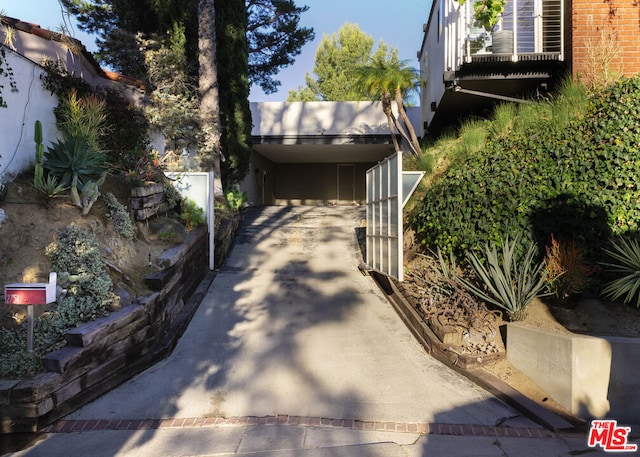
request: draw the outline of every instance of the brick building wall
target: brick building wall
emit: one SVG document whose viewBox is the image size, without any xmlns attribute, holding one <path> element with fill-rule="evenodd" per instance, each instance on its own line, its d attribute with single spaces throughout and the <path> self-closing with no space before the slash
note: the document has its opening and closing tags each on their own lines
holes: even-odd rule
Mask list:
<svg viewBox="0 0 640 457">
<path fill-rule="evenodd" d="M 620 74 L 627 76 L 640 73 L 640 2 L 636 0 L 571 0 L 571 51 L 572 72 L 574 77 L 580 78 L 588 83 L 595 79 L 607 78 L 609 72 Z"/>
</svg>

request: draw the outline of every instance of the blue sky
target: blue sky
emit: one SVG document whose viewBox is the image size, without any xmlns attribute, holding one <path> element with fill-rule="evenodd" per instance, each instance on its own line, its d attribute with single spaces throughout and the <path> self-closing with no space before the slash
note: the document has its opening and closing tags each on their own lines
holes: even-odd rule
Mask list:
<svg viewBox="0 0 640 457">
<path fill-rule="evenodd" d="M 365 32 L 373 37 L 376 43 L 381 39 L 389 45 L 399 49 L 400 58 L 409 62 L 411 66 L 418 67 L 416 55 L 422 41 L 422 24 L 427 21 L 432 0 L 296 0 L 297 6 L 308 5 L 310 9 L 301 16 L 301 26 L 312 27 L 316 33 L 316 39 L 303 48 L 302 54 L 298 56 L 294 65 L 281 71 L 277 77 L 283 84 L 276 94 L 266 95 L 257 87 L 251 89 L 250 101 L 284 101 L 289 90 L 304 84 L 305 72 L 312 72 L 315 52 L 324 35 L 329 35 L 335 32 L 345 23 L 355 23 Z M 63 19 L 57 0 L 0 0 L 0 9 L 8 16 L 35 23 L 52 30 L 58 30 Z M 75 37 L 81 40 L 90 51 L 95 50 L 94 39 L 75 27 Z"/>
</svg>

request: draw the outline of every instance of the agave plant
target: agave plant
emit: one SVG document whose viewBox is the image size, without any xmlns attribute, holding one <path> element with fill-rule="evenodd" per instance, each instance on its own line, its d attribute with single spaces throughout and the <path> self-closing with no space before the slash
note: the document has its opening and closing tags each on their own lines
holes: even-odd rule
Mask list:
<svg viewBox="0 0 640 457">
<path fill-rule="evenodd" d="M 612 300 L 616 300 L 624 296 L 623 300 L 625 304 L 629 303 L 637 294 L 636 306 L 640 308 L 640 294 L 637 293 L 640 289 L 640 245 L 637 240 L 630 240 L 620 239 L 619 243 L 612 241 L 613 250 L 603 249 L 607 254 L 618 263 L 602 263 L 609 271 L 619 276 L 619 277 L 606 284 L 602 292 L 604 296 L 608 297 Z"/>
<path fill-rule="evenodd" d="M 86 141 L 69 136 L 63 141 L 59 140 L 51 145 L 45 155 L 45 159 L 43 165 L 52 175 L 58 177 L 60 184 L 71 187 L 75 176 L 77 187 L 81 190 L 86 182 L 90 180 L 92 176 L 101 175 L 107 171 L 103 153 L 97 152 L 89 147 Z"/>
<path fill-rule="evenodd" d="M 46 202 L 47 202 L 56 197 L 69 188 L 63 184 L 58 184 L 58 178 L 50 174 L 45 178 L 40 177 L 38 181 L 34 184 L 34 188 L 42 195 Z"/>
<path fill-rule="evenodd" d="M 475 254 L 468 254 L 467 258 L 478 278 L 484 286 L 483 288 L 463 278 L 458 278 L 464 287 L 484 301 L 493 304 L 506 311 L 510 321 L 523 320 L 526 315 L 526 307 L 534 298 L 546 295 L 545 288 L 545 281 L 540 273 L 544 264 L 535 262 L 536 249 L 534 243 L 530 243 L 524 256 L 519 263 L 515 257 L 516 240 L 512 244 L 507 236 L 502 245 L 501 257 L 495 246 L 485 245 L 486 266 Z"/>
</svg>

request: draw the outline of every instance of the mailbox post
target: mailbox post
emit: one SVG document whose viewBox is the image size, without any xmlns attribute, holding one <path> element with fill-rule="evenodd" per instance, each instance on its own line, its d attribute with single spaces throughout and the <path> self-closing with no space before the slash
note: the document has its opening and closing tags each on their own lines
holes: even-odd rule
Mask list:
<svg viewBox="0 0 640 457">
<path fill-rule="evenodd" d="M 33 351 L 34 314 L 33 305 L 37 305 L 48 304 L 56 301 L 56 292 L 57 274 L 52 271 L 49 276 L 49 283 L 15 283 L 5 285 L 5 303 L 11 305 L 27 305 L 27 322 L 28 326 L 27 343 L 27 351 Z"/>
</svg>

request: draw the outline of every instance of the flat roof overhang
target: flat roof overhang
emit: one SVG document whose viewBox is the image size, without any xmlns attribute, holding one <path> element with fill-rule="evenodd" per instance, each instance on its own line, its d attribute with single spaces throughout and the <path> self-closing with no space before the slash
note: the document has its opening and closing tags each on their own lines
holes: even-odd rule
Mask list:
<svg viewBox="0 0 640 457">
<path fill-rule="evenodd" d="M 310 136 L 252 136 L 254 150 L 269 160 L 275 163 L 377 163 L 395 152 L 390 135 L 314 135 Z"/>
</svg>

